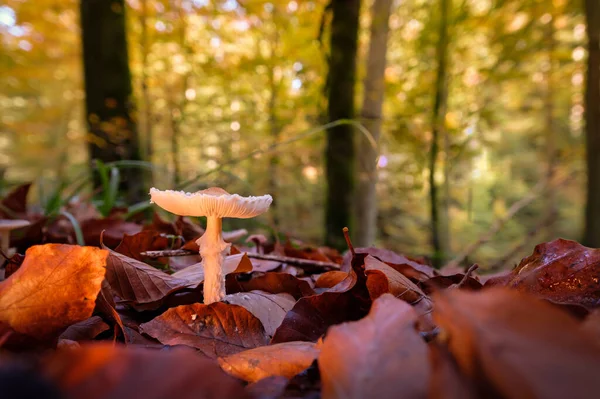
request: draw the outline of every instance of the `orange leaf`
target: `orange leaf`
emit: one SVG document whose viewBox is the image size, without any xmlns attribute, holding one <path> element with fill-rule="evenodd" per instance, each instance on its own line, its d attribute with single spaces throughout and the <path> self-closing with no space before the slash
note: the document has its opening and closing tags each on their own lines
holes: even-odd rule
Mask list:
<svg viewBox="0 0 600 399">
<path fill-rule="evenodd" d="M 11 277 L 0 285 L 0 321 L 5 322 L 18 332 L 39 338 L 55 334 L 74 323 L 87 319 L 91 316 L 95 306 L 95 301 L 104 278 L 108 252 L 97 248 L 55 244 L 33 246 L 27 252 L 23 264 Z"/>
<path fill-rule="evenodd" d="M 318 355 L 319 351 L 314 343 L 310 342 L 287 342 L 284 343 L 260 347 L 248 350 L 224 357 L 218 359 L 219 363 L 224 370 L 235 377 L 242 379 L 249 382 L 255 382 L 264 378 L 275 376 L 282 376 L 287 378 L 291 378 L 309 367 Z"/>
</svg>

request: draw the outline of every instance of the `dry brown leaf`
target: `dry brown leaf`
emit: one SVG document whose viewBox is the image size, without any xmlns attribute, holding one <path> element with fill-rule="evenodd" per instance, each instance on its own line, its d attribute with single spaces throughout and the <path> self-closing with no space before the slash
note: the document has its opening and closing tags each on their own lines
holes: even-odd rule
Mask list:
<svg viewBox="0 0 600 399">
<path fill-rule="evenodd" d="M 147 334 L 166 345 L 185 345 L 196 348 L 209 357 L 215 359 L 221 356 L 225 356 L 267 344 L 268 338 L 259 319 L 241 306 L 227 304 L 220 301 L 209 305 L 197 304 L 180 306 L 168 310 L 158 317 L 147 323 L 140 325 L 140 332 Z"/>
<path fill-rule="evenodd" d="M 69 327 L 59 336 L 59 340 L 61 339 L 79 342 L 81 341 L 92 340 L 101 333 L 108 330 L 109 326 L 98 316 L 93 316 L 88 319 L 74 324 Z"/>
<path fill-rule="evenodd" d="M 288 342 L 284 343 L 259 347 L 224 357 L 219 358 L 219 363 L 226 372 L 236 377 L 249 382 L 255 382 L 267 377 L 280 376 L 291 378 L 309 367 L 319 354 L 319 351 L 312 342 Z"/>
<path fill-rule="evenodd" d="M 600 307 L 600 249 L 587 248 L 574 241 L 559 239 L 536 246 L 532 255 L 523 259 L 508 277 L 500 277 L 488 280 L 486 286 L 500 285 L 516 289 L 522 292 L 531 293 L 539 297 L 558 303 L 580 305 L 590 308 Z"/>
<path fill-rule="evenodd" d="M 315 293 L 307 282 L 289 274 L 285 273 L 270 272 L 265 274 L 253 277 L 248 281 L 236 279 L 227 279 L 227 284 L 226 288 L 228 293 L 242 292 L 246 292 L 254 290 L 262 290 L 273 294 L 284 293 L 292 295 L 295 299 L 299 299 L 305 296 L 315 295 Z"/>
<path fill-rule="evenodd" d="M 107 262 L 106 278 L 115 294 L 125 302 L 134 305 L 144 305 L 150 309 L 159 307 L 161 303 L 167 295 L 184 288 L 188 285 L 187 280 L 177 278 L 142 262 L 111 250 L 109 250 L 110 253 Z"/>
<path fill-rule="evenodd" d="M 456 362 L 446 347 L 440 344 L 434 342 L 429 344 L 429 349 L 431 368 L 431 375 L 428 399 L 473 399 L 477 398 L 476 388 L 474 384 L 461 374 Z M 491 393 L 486 397 L 495 397 Z"/>
<path fill-rule="evenodd" d="M 145 251 L 162 250 L 169 248 L 169 240 L 167 237 L 156 232 L 146 230 L 133 235 L 125 234 L 120 244 L 116 247 L 114 251 L 131 258 L 142 261 L 144 257 L 140 253 Z"/>
<path fill-rule="evenodd" d="M 591 344 L 587 335 L 580 331 L 580 323 L 568 314 L 545 302 L 513 290 L 502 288 L 491 288 L 477 292 L 456 290 L 439 292 L 434 295 L 436 306 L 434 317 L 447 338 L 448 346 L 463 374 L 481 385 L 485 383 L 505 398 L 579 398 L 594 397 L 600 390 L 600 380 L 597 373 L 600 368 L 600 349 Z"/>
<path fill-rule="evenodd" d="M 417 317 L 415 310 L 405 302 L 397 299 L 389 294 L 384 294 L 373 302 L 372 309 L 364 319 L 331 327 L 326 336 L 318 360 L 322 381 L 322 395 L 323 399 L 336 398 L 415 398 L 426 397 L 428 388 L 429 370 L 427 346 L 415 328 Z"/>
<path fill-rule="evenodd" d="M 348 272 L 338 271 L 330 271 L 320 275 L 315 283 L 315 288 L 332 288 L 343 280 L 348 276 Z"/>
<path fill-rule="evenodd" d="M 49 356 L 44 365 L 44 373 L 53 381 L 59 384 L 65 395 L 72 399 L 142 398 L 149 399 L 177 398 L 183 399 L 219 398 L 226 399 L 245 399 L 249 397 L 239 382 L 226 374 L 213 362 L 198 355 L 190 350 L 180 348 L 167 351 L 150 350 L 103 343 L 83 345 L 78 349 L 59 351 Z"/>
<path fill-rule="evenodd" d="M 56 334 L 72 324 L 86 319 L 91 316 L 95 306 L 95 301 L 104 278 L 107 256 L 107 251 L 91 247 L 83 247 L 60 244 L 49 244 L 41 246 L 33 246 L 27 252 L 23 264 L 9 279 L 0 284 L 0 321 L 7 323 L 17 332 L 39 338 Z"/>
<path fill-rule="evenodd" d="M 367 276 L 367 288 L 372 299 L 377 298 L 385 293 L 389 293 L 396 297 L 405 301 L 414 306 L 420 317 L 420 328 L 424 331 L 430 331 L 434 329 L 431 313 L 433 309 L 433 304 L 430 298 L 415 284 L 402 274 L 390 266 L 380 261 L 369 255 L 365 259 L 365 273 Z"/>
<path fill-rule="evenodd" d="M 288 311 L 291 310 L 296 302 L 292 296 L 284 293 L 278 294 L 272 294 L 262 291 L 257 290 L 248 292 L 231 294 L 226 296 L 225 301 L 229 303 L 243 307 L 249 311 L 261 321 L 268 336 L 271 337 L 275 334 L 276 329 L 280 326 Z"/>
</svg>

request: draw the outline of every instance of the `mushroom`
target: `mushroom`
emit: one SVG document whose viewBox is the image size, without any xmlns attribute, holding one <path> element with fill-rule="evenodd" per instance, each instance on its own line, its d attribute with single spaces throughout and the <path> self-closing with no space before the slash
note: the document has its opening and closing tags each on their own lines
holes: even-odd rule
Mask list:
<svg viewBox="0 0 600 399">
<path fill-rule="evenodd" d="M 31 223 L 26 220 L 20 220 L 0 219 L 0 247 L 5 256 L 10 257 L 9 251 L 10 247 L 10 234 L 11 230 L 19 229 L 30 225 Z"/>
<path fill-rule="evenodd" d="M 151 202 L 172 213 L 183 216 L 207 216 L 207 224 L 205 233 L 196 241 L 200 248 L 200 253 L 204 267 L 205 278 L 204 283 L 204 303 L 208 304 L 225 299 L 225 277 L 222 267 L 225 258 L 229 253 L 231 244 L 224 241 L 222 235 L 222 218 L 226 217 L 237 218 L 251 218 L 259 215 L 267 211 L 272 201 L 271 195 L 243 197 L 236 194 L 230 194 L 217 186 L 194 193 L 188 193 L 181 191 L 166 190 L 162 191 L 155 188 L 150 189 Z"/>
</svg>

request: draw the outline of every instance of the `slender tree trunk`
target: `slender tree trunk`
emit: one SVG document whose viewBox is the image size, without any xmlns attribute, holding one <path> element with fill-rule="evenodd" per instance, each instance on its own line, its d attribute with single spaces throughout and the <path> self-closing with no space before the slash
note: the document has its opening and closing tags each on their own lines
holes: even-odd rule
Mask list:
<svg viewBox="0 0 600 399">
<path fill-rule="evenodd" d="M 356 75 L 356 62 L 358 39 L 360 0 L 331 0 L 332 15 L 330 45 L 328 108 L 328 115 L 329 121 L 335 121 L 341 119 L 352 119 L 355 115 L 354 94 Z M 345 243 L 342 232 L 343 227 L 352 227 L 355 164 L 354 128 L 350 125 L 340 125 L 328 130 L 327 135 L 327 145 L 325 154 L 326 166 L 327 187 L 325 239 L 327 245 L 341 249 L 345 247 Z"/>
<path fill-rule="evenodd" d="M 152 163 L 153 146 L 152 125 L 152 107 L 148 87 L 148 55 L 150 51 L 148 29 L 148 0 L 142 0 L 141 5 L 141 10 L 139 18 L 141 29 L 141 54 L 142 58 L 141 75 L 141 86 L 143 106 L 143 127 L 139 130 L 143 133 L 144 153 L 144 159 Z M 151 172 L 149 178 L 151 184 L 152 178 L 152 174 Z"/>
<path fill-rule="evenodd" d="M 554 100 L 553 95 L 554 87 L 553 83 L 554 65 L 555 37 L 554 27 L 555 19 L 555 15 L 552 2 L 550 5 L 550 12 L 552 16 L 551 21 L 546 24 L 545 31 L 545 38 L 548 54 L 548 69 L 545 75 L 546 86 L 545 95 L 545 116 L 546 146 L 545 151 L 547 159 L 547 164 L 546 177 L 550 182 L 554 179 L 556 164 L 556 134 L 554 120 Z M 546 217 L 549 221 L 547 226 L 545 235 L 548 241 L 556 238 L 555 228 L 556 224 L 554 222 L 558 212 L 554 190 L 548 190 L 546 197 Z"/>
<path fill-rule="evenodd" d="M 108 162 L 122 160 L 140 160 L 139 142 L 135 123 L 133 117 L 132 90 L 126 37 L 124 0 L 81 0 L 80 6 L 82 33 L 84 76 L 86 96 L 86 118 L 88 125 L 88 137 L 90 158 Z M 140 201 L 146 197 L 143 180 L 139 178 L 139 171 L 132 169 L 125 169 L 122 173 L 122 189 L 125 193 L 128 201 Z M 94 182 L 99 185 L 99 178 Z"/>
<path fill-rule="evenodd" d="M 451 3 L 451 0 L 440 0 L 441 13 L 440 20 L 439 36 L 436 55 L 438 65 L 437 71 L 435 95 L 432 116 L 432 137 L 429 162 L 430 205 L 431 227 L 431 239 L 433 250 L 433 262 L 435 266 L 441 266 L 447 254 L 448 249 L 441 231 L 439 195 L 437 183 L 435 182 L 436 164 L 438 159 L 439 149 L 439 139 L 445 128 L 445 117 L 447 105 L 448 89 L 447 75 L 448 61 L 448 51 L 449 41 L 448 22 Z"/>
<path fill-rule="evenodd" d="M 587 75 L 585 102 L 586 139 L 587 161 L 587 202 L 585 220 L 584 244 L 593 247 L 600 247 L 600 127 L 600 3 L 596 0 L 585 0 L 588 42 L 588 52 Z"/>
<path fill-rule="evenodd" d="M 372 18 L 366 76 L 364 80 L 364 94 L 361 115 L 361 120 L 366 129 L 370 132 L 375 143 L 378 143 L 381 132 L 382 118 L 382 109 L 385 90 L 385 77 L 386 57 L 389 28 L 389 18 L 393 0 L 375 0 L 372 7 Z M 358 170 L 358 183 L 356 197 L 356 218 L 355 245 L 362 247 L 373 245 L 377 234 L 377 195 L 376 191 L 377 175 L 377 167 L 376 162 L 378 154 L 377 148 L 373 148 L 373 143 L 360 133 L 357 140 Z"/>
</svg>

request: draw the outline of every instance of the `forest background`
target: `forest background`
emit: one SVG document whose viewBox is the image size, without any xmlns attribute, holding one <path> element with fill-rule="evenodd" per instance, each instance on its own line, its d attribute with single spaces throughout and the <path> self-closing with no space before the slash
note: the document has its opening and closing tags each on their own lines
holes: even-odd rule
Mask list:
<svg viewBox="0 0 600 399">
<path fill-rule="evenodd" d="M 41 212 L 58 217 L 65 204 L 95 195 L 94 203 L 106 215 L 114 208 L 127 207 L 126 218 L 148 210 L 147 188 L 196 190 L 215 185 L 243 195 L 271 194 L 275 200 L 271 211 L 256 222 L 226 220 L 226 228 L 244 227 L 344 249 L 341 227 L 349 226 L 357 246 L 375 245 L 413 255 L 430 257 L 437 265 L 467 257 L 487 269 L 502 268 L 531 253 L 531 245 L 558 237 L 569 238 L 600 248 L 600 6 L 596 0 L 334 0 L 330 1 L 140 0 L 4 0 L 0 8 L 0 180 L 3 193 L 24 182 L 35 182 L 30 199 Z M 122 189 L 109 204 L 101 190 L 116 186 Z"/>
</svg>

